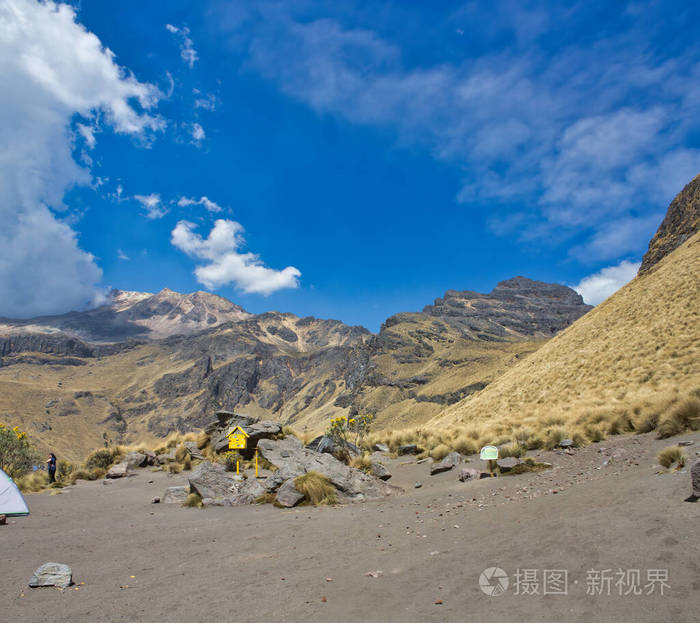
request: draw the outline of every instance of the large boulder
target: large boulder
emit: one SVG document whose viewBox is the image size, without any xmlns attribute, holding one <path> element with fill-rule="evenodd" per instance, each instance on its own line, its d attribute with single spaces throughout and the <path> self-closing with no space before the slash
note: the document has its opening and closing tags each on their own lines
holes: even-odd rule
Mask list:
<svg viewBox="0 0 700 623">
<path fill-rule="evenodd" d="M 316 452 L 303 447 L 299 440 L 291 436 L 281 440 L 261 440 L 258 444 L 258 448 L 261 455 L 274 466 L 288 474 L 300 475 L 310 471 L 316 471 L 326 476 L 338 491 L 340 500 L 358 500 L 382 497 L 400 492 L 401 490 L 359 470 L 349 467 L 329 454 Z"/>
<path fill-rule="evenodd" d="M 691 479 L 693 491 L 693 495 L 700 497 L 700 458 L 694 462 L 691 468 Z"/>
<path fill-rule="evenodd" d="M 208 461 L 204 461 L 189 475 L 189 483 L 191 491 L 198 494 L 202 498 L 216 498 L 220 497 L 224 498 L 229 497 L 237 492 L 235 475 L 227 470 L 223 465 L 214 463 Z"/>
<path fill-rule="evenodd" d="M 238 481 L 234 486 L 234 491 L 230 498 L 232 505 L 254 504 L 258 498 L 262 496 L 265 492 L 264 488 L 256 478 L 250 477 L 243 481 Z"/>
<path fill-rule="evenodd" d="M 411 454 L 415 455 L 420 453 L 420 450 L 416 444 L 406 444 L 398 447 L 397 454 L 401 456 L 403 455 L 407 455 Z"/>
<path fill-rule="evenodd" d="M 173 486 L 167 488 L 160 500 L 163 503 L 183 503 L 186 499 L 189 493 L 189 488 L 186 486 Z"/>
<path fill-rule="evenodd" d="M 279 489 L 276 496 L 276 502 L 280 505 L 289 508 L 294 507 L 304 499 L 304 495 L 297 490 L 295 486 L 294 479 L 289 479 Z"/>
<path fill-rule="evenodd" d="M 280 423 L 268 420 L 261 420 L 263 421 L 256 422 L 247 427 L 243 427 L 249 436 L 248 443 L 248 447 L 255 447 L 260 439 L 266 439 L 278 435 L 282 432 L 282 427 Z"/>
<path fill-rule="evenodd" d="M 451 470 L 462 462 L 462 456 L 456 452 L 451 452 L 440 461 L 441 462 L 431 464 L 430 474 L 433 475 Z"/>
<path fill-rule="evenodd" d="M 132 452 L 127 454 L 124 460 L 127 464 L 129 469 L 141 468 L 146 466 L 148 462 L 148 456 L 144 453 L 136 452 Z"/>
<path fill-rule="evenodd" d="M 239 426 L 247 432 L 250 427 L 256 423 L 259 419 L 239 414 L 235 414 L 227 411 L 222 411 L 217 413 L 218 420 L 209 425 L 205 430 L 210 436 L 210 444 L 215 452 L 221 452 L 228 449 L 228 434 L 234 429 Z"/>
<path fill-rule="evenodd" d="M 125 461 L 114 465 L 108 470 L 106 474 L 106 478 L 111 479 L 121 478 L 128 475 L 128 463 Z"/>
<path fill-rule="evenodd" d="M 61 563 L 48 562 L 41 565 L 34 573 L 29 581 L 29 586 L 33 588 L 50 586 L 63 589 L 69 587 L 72 582 L 72 571 L 69 566 Z"/>
<path fill-rule="evenodd" d="M 298 466 L 285 466 L 269 475 L 264 482 L 264 487 L 267 492 L 273 493 L 279 489 L 283 483 L 298 476 L 303 475 L 305 472 L 302 466 L 296 465 Z"/>
</svg>

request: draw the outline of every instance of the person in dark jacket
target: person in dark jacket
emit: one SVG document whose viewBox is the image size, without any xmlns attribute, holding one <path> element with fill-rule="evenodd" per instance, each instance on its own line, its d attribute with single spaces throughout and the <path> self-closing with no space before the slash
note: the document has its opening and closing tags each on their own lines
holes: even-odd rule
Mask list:
<svg viewBox="0 0 700 623">
<path fill-rule="evenodd" d="M 47 464 L 47 468 L 49 476 L 49 483 L 56 483 L 55 475 L 57 466 L 57 461 L 56 457 L 54 453 L 50 453 L 49 457 L 46 462 Z"/>
</svg>

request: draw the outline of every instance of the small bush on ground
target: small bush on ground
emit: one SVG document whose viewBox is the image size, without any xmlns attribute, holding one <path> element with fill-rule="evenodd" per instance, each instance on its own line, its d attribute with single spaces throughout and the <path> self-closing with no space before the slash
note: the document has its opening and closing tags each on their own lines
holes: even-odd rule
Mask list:
<svg viewBox="0 0 700 623">
<path fill-rule="evenodd" d="M 686 459 L 685 455 L 681 449 L 677 446 L 669 446 L 660 451 L 657 455 L 657 459 L 660 465 L 666 468 L 669 468 L 677 463 L 679 468 L 685 466 Z"/>
<path fill-rule="evenodd" d="M 197 493 L 191 492 L 187 497 L 183 503 L 183 506 L 187 507 L 191 507 L 202 508 L 202 498 Z"/>
<path fill-rule="evenodd" d="M 657 435 L 659 439 L 665 438 L 685 432 L 687 429 L 696 430 L 700 428 L 700 399 L 693 397 L 689 397 L 672 407 L 666 415 L 662 416 L 658 424 Z"/>
<path fill-rule="evenodd" d="M 123 456 L 123 448 L 118 446 L 111 448 L 106 448 L 95 450 L 88 455 L 85 462 L 85 466 L 88 470 L 97 469 L 107 470 Z"/>
<path fill-rule="evenodd" d="M 366 472 L 370 471 L 372 463 L 370 456 L 366 454 L 355 457 L 351 459 L 349 465 L 354 468 L 359 469 Z"/>
<path fill-rule="evenodd" d="M 299 492 L 303 494 L 306 502 L 313 505 L 331 505 L 336 503 L 336 491 L 334 487 L 327 477 L 320 473 L 315 471 L 310 471 L 305 474 L 296 478 L 294 482 L 295 487 Z"/>
</svg>

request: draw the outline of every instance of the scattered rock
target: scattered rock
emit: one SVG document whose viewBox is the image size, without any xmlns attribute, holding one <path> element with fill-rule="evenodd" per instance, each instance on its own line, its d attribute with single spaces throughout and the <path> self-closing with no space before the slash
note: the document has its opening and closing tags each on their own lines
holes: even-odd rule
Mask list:
<svg viewBox="0 0 700 623">
<path fill-rule="evenodd" d="M 385 481 L 392 477 L 392 475 L 389 471 L 383 464 L 379 463 L 372 463 L 370 469 L 370 474 L 375 477 Z"/>
<path fill-rule="evenodd" d="M 414 488 L 420 488 L 422 487 L 422 483 L 418 481 L 414 483 Z"/>
<path fill-rule="evenodd" d="M 700 460 L 696 460 L 692 466 L 690 471 L 691 473 L 691 479 L 693 491 L 693 495 L 700 496 Z"/>
<path fill-rule="evenodd" d="M 564 439 L 559 442 L 559 447 L 564 448 L 570 448 L 574 446 L 574 441 L 571 439 Z"/>
<path fill-rule="evenodd" d="M 430 470 L 430 474 L 433 475 L 451 470 L 456 466 L 462 462 L 462 456 L 457 452 L 451 452 L 438 463 L 432 464 Z"/>
<path fill-rule="evenodd" d="M 400 456 L 410 454 L 419 454 L 420 450 L 416 444 L 408 444 L 404 445 L 398 446 L 397 453 Z"/>
<path fill-rule="evenodd" d="M 375 451 L 388 453 L 390 450 L 388 446 L 384 444 L 380 443 L 376 443 L 372 446 L 372 450 Z"/>
<path fill-rule="evenodd" d="M 159 504 L 161 501 L 160 497 L 154 497 L 151 502 L 153 504 Z"/>
<path fill-rule="evenodd" d="M 113 479 L 120 478 L 124 477 L 128 475 L 128 464 L 126 461 L 113 465 L 107 472 L 105 477 L 109 479 Z"/>
<path fill-rule="evenodd" d="M 294 507 L 304 499 L 304 495 L 297 490 L 294 484 L 294 479 L 289 479 L 278 490 L 276 498 L 277 503 L 288 508 Z"/>
<path fill-rule="evenodd" d="M 174 486 L 172 487 L 168 487 L 162 497 L 159 501 L 165 504 L 172 503 L 183 503 L 186 499 L 189 493 L 189 488 L 185 486 Z"/>
<path fill-rule="evenodd" d="M 513 468 L 521 462 L 520 460 L 514 457 L 506 457 L 508 458 L 498 459 L 497 463 L 498 467 L 504 470 L 509 470 Z"/>
<path fill-rule="evenodd" d="M 205 460 L 205 457 L 199 449 L 196 442 L 190 441 L 186 441 L 183 445 L 192 459 L 201 460 Z"/>
<path fill-rule="evenodd" d="M 127 454 L 123 462 L 127 463 L 129 469 L 141 468 L 147 466 L 148 458 L 146 454 L 138 452 L 132 452 Z"/>
<path fill-rule="evenodd" d="M 157 455 L 157 462 L 162 465 L 170 462 L 174 462 L 176 459 L 176 452 L 174 447 L 169 452 Z"/>
<path fill-rule="evenodd" d="M 678 446 L 682 447 L 694 445 L 694 441 L 692 440 L 683 440 L 678 442 Z"/>
<path fill-rule="evenodd" d="M 265 490 L 256 478 L 250 478 L 238 483 L 235 488 L 235 492 L 230 498 L 232 505 L 254 504 L 257 499 L 265 493 Z"/>
<path fill-rule="evenodd" d="M 53 586 L 59 588 L 68 588 L 72 583 L 72 571 L 69 566 L 61 563 L 47 562 L 40 566 L 29 580 L 29 586 L 33 588 L 40 587 Z"/>
<path fill-rule="evenodd" d="M 467 468 L 465 467 L 460 470 L 458 477 L 458 481 L 465 482 L 471 480 L 478 480 L 480 477 L 480 473 L 478 470 L 471 468 Z"/>
</svg>

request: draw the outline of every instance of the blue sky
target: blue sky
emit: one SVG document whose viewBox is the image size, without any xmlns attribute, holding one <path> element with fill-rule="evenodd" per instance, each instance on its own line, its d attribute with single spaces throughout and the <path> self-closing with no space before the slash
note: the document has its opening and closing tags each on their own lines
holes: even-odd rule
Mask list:
<svg viewBox="0 0 700 623">
<path fill-rule="evenodd" d="M 0 88 L 10 95 L 1 102 L 3 155 L 0 160 L 0 315 L 15 317 L 64 312 L 103 302 L 107 288 L 148 291 L 208 289 L 256 312 L 275 310 L 340 319 L 376 330 L 386 317 L 399 311 L 418 310 L 448 289 L 490 290 L 498 281 L 517 275 L 578 286 L 588 301 L 596 303 L 631 278 L 671 199 L 700 169 L 700 55 L 694 30 L 700 8 L 688 2 L 357 2 L 188 2 L 84 1 L 60 6 L 28 0 L 8 0 L 0 12 Z"/>
</svg>

